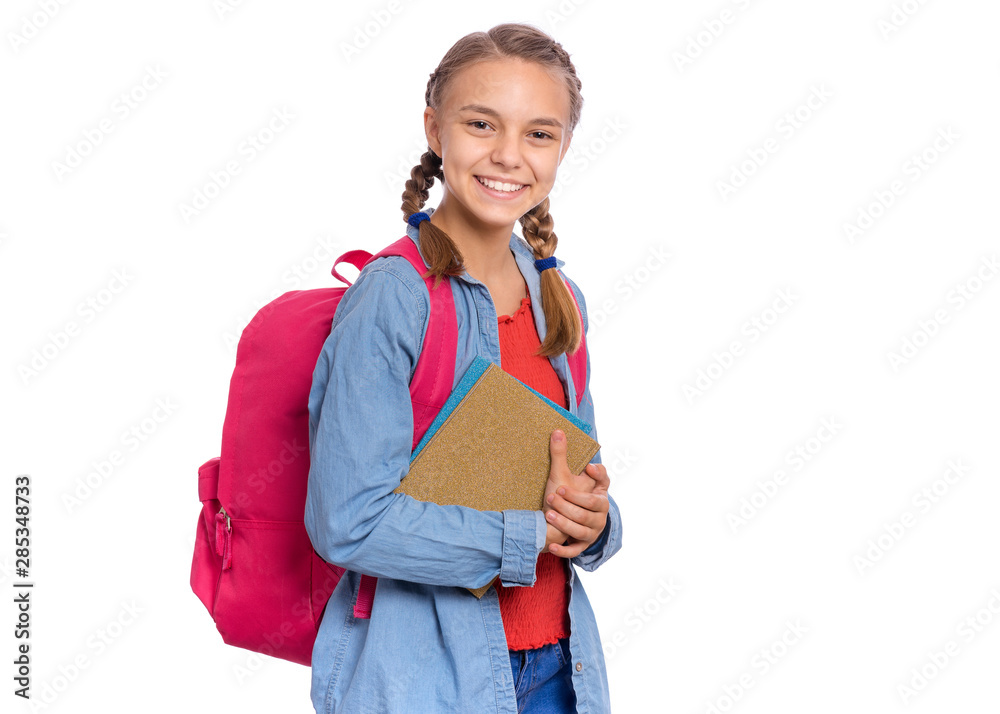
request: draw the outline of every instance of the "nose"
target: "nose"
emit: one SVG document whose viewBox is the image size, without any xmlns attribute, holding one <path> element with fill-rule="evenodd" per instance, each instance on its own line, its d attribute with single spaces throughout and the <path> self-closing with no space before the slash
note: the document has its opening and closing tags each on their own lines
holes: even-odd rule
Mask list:
<svg viewBox="0 0 1000 714">
<path fill-rule="evenodd" d="M 501 132 L 496 138 L 491 157 L 492 161 L 497 164 L 510 168 L 517 168 L 521 166 L 522 159 L 520 137 L 509 132 Z"/>
</svg>

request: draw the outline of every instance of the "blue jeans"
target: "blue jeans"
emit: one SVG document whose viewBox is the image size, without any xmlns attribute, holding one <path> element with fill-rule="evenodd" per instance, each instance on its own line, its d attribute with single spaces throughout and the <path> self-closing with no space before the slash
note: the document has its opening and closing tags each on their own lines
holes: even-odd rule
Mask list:
<svg viewBox="0 0 1000 714">
<path fill-rule="evenodd" d="M 576 700 L 573 688 L 568 639 L 563 639 L 555 644 L 549 644 L 533 650 L 509 651 L 519 714 L 563 714 L 569 712 L 575 712 Z"/>
</svg>

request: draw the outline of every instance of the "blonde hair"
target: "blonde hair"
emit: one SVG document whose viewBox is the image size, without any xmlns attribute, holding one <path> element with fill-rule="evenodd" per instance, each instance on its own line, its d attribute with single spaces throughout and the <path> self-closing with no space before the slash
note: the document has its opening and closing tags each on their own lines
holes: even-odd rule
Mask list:
<svg viewBox="0 0 1000 714">
<path fill-rule="evenodd" d="M 549 35 L 529 24 L 507 23 L 495 26 L 487 32 L 471 32 L 453 45 L 430 76 L 425 96 L 427 106 L 438 109 L 448 83 L 462 68 L 481 61 L 515 58 L 537 63 L 565 81 L 570 100 L 569 133 L 577 126 L 582 108 L 581 83 L 567 52 Z M 541 272 L 542 305 L 547 327 L 545 338 L 536 354 L 550 356 L 576 351 L 582 339 L 583 328 L 574 298 L 558 271 L 550 269 Z M 425 220 L 419 223 L 420 248 L 429 269 L 423 277 L 435 275 L 435 289 L 445 275 L 458 276 L 464 271 L 463 257 L 453 240 L 440 228 Z M 440 178 L 443 184 L 442 158 L 428 147 L 406 181 L 402 205 L 404 222 L 423 208 L 435 179 Z M 538 260 L 554 255 L 558 240 L 553 228 L 554 221 L 549 211 L 549 201 L 548 197 L 520 218 L 523 235 Z"/>
</svg>

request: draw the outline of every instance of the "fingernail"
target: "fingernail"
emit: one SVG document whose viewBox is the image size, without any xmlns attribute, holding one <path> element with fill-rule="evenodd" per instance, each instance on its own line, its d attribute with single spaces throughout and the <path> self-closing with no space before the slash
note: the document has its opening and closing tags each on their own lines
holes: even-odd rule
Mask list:
<svg viewBox="0 0 1000 714">
<path fill-rule="evenodd" d="M 554 498 L 554 494 L 550 494 L 547 498 L 547 502 L 551 504 L 553 502 Z"/>
<path fill-rule="evenodd" d="M 553 439 L 556 441 L 562 441 L 563 437 L 563 432 L 560 430 L 555 430 L 553 433 Z"/>
<path fill-rule="evenodd" d="M 561 487 L 557 489 L 557 493 L 562 496 L 566 494 L 566 489 L 565 487 Z M 552 496 L 549 497 L 552 498 Z"/>
<path fill-rule="evenodd" d="M 547 519 L 551 521 L 555 520 L 555 512 L 553 511 L 549 511 L 546 515 Z"/>
</svg>

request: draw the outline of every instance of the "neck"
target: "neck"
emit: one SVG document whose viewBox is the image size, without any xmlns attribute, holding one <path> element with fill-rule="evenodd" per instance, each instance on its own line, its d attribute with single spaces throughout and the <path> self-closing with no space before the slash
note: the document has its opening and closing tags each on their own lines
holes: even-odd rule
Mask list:
<svg viewBox="0 0 1000 714">
<path fill-rule="evenodd" d="M 513 224 L 506 226 L 487 225 L 448 210 L 443 201 L 431 216 L 431 222 L 450 236 L 463 256 L 465 267 L 469 275 L 483 282 L 487 282 L 509 270 L 514 260 L 510 247 L 510 239 L 513 229 Z"/>
</svg>

